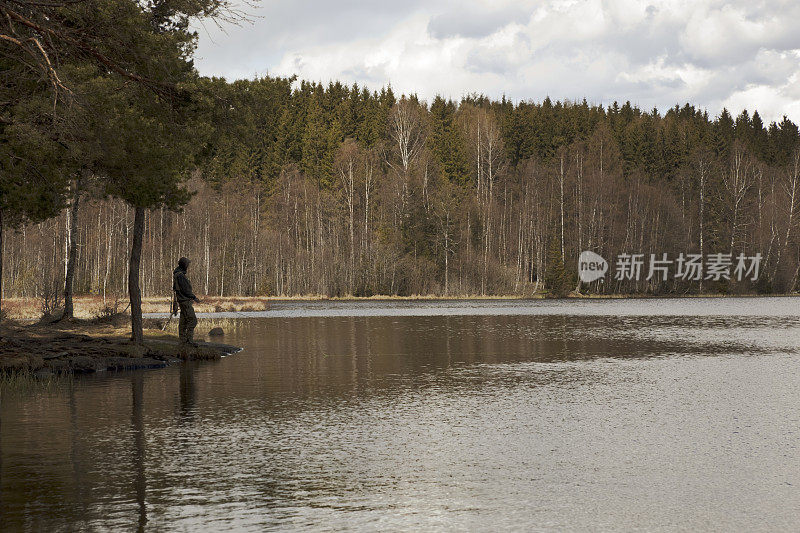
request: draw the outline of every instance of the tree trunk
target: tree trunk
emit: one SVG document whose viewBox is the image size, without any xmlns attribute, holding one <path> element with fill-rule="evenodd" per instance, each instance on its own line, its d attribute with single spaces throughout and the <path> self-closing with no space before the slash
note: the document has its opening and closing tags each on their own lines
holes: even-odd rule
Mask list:
<svg viewBox="0 0 800 533">
<path fill-rule="evenodd" d="M 704 223 L 705 203 L 705 184 L 706 174 L 705 162 L 701 160 L 700 165 L 700 203 L 699 207 L 700 211 L 699 216 L 699 248 L 701 260 L 704 260 L 704 255 L 705 251 L 704 246 L 704 239 L 705 227 Z M 701 276 L 699 287 L 699 293 L 703 294 L 703 277 Z"/>
<path fill-rule="evenodd" d="M 106 263 L 102 286 L 103 296 L 103 305 L 106 306 L 106 297 L 108 281 L 110 273 L 112 253 L 112 243 L 114 227 L 114 220 L 115 210 L 112 203 L 111 213 L 109 222 L 106 226 Z"/>
<path fill-rule="evenodd" d="M 73 302 L 74 286 L 75 268 L 77 249 L 78 215 L 81 190 L 81 180 L 79 177 L 75 182 L 73 199 L 71 209 L 71 218 L 69 227 L 68 240 L 69 244 L 65 278 L 64 295 L 64 311 L 62 316 L 62 320 L 70 319 L 74 317 L 74 306 Z"/>
<path fill-rule="evenodd" d="M 133 236 L 129 267 L 128 287 L 130 300 L 131 321 L 132 329 L 132 342 L 139 345 L 143 344 L 142 308 L 141 307 L 141 291 L 139 281 L 143 236 L 144 232 L 145 212 L 145 208 L 136 206 L 134 210 Z"/>
<path fill-rule="evenodd" d="M 206 211 L 206 221 L 204 235 L 204 249 L 205 271 L 205 277 L 204 294 L 209 295 L 210 262 L 210 254 L 209 231 L 209 220 L 210 218 L 208 208 Z"/>
<path fill-rule="evenodd" d="M 445 289 L 444 291 L 445 295 L 449 295 L 449 256 L 448 258 L 449 250 L 449 210 L 446 215 L 445 238 L 445 248 L 444 252 L 445 266 Z"/>
<path fill-rule="evenodd" d="M 561 253 L 563 259 L 565 255 L 565 242 L 564 229 L 565 225 L 564 188 L 564 157 L 562 153 L 560 161 L 560 176 L 559 180 L 560 186 L 560 234 Z"/>
<path fill-rule="evenodd" d="M 577 230 L 578 243 L 577 252 L 579 254 L 583 253 L 582 233 L 583 229 L 582 218 L 583 204 L 582 177 L 583 167 L 582 165 L 583 161 L 579 154 L 576 154 L 576 208 Z M 576 287 L 574 290 L 575 293 L 580 294 L 582 283 L 582 281 L 579 276 Z"/>
<path fill-rule="evenodd" d="M 773 279 L 777 276 L 781 258 L 787 249 L 789 243 L 792 227 L 794 223 L 794 216 L 796 209 L 796 198 L 800 175 L 798 172 L 798 160 L 800 160 L 800 154 L 796 158 L 794 172 L 789 174 L 788 181 L 784 188 L 789 200 L 787 227 L 783 244 L 779 249 L 778 252 L 773 275 Z"/>
<path fill-rule="evenodd" d="M 2 320 L 2 314 L 3 282 L 3 253 L 4 249 L 3 244 L 3 214 L 2 207 L 0 207 L 0 320 Z"/>
<path fill-rule="evenodd" d="M 349 258 L 350 262 L 349 283 L 349 295 L 352 296 L 354 292 L 355 266 L 354 224 L 354 210 L 355 182 L 353 167 L 353 162 L 351 159 L 349 166 L 347 181 L 347 196 L 349 215 L 349 224 L 350 254 Z"/>
</svg>

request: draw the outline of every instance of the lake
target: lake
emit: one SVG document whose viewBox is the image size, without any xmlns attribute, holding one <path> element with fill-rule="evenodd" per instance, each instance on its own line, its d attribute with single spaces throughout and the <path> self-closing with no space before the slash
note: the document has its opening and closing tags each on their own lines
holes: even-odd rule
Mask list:
<svg viewBox="0 0 800 533">
<path fill-rule="evenodd" d="M 0 530 L 187 530 L 427 531 L 568 530 L 798 530 L 800 526 L 800 298 L 670 299 L 537 301 L 307 302 L 275 303 L 268 312 L 223 315 L 240 319 L 223 340 L 245 349 L 219 361 L 175 365 L 166 369 L 84 376 L 41 390 L 3 390 L 0 408 Z"/>
</svg>

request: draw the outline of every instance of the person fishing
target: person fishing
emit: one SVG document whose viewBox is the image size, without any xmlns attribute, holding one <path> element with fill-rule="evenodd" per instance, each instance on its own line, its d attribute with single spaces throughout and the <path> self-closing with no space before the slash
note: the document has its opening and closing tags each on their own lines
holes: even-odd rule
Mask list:
<svg viewBox="0 0 800 533">
<path fill-rule="evenodd" d="M 188 345 L 194 347 L 199 346 L 193 341 L 194 331 L 197 324 L 197 320 L 193 305 L 193 302 L 199 302 L 199 300 L 192 291 L 192 287 L 187 275 L 187 271 L 191 261 L 185 257 L 181 257 L 178 262 L 178 266 L 173 272 L 173 290 L 180 310 L 179 327 L 179 337 L 182 345 Z"/>
</svg>

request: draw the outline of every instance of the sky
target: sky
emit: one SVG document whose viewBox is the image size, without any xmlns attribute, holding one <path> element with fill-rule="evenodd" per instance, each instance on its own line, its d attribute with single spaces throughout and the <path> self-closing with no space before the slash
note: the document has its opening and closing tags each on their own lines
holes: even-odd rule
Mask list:
<svg viewBox="0 0 800 533">
<path fill-rule="evenodd" d="M 593 105 L 629 101 L 648 111 L 656 106 L 660 111 L 688 102 L 716 116 L 724 106 L 735 115 L 743 109 L 758 110 L 767 123 L 785 116 L 800 123 L 800 32 L 795 25 L 800 18 L 799 0 L 647 0 L 413 0 L 391 1 L 341 0 L 261 1 L 256 7 L 244 7 L 251 21 L 238 25 L 198 24 L 199 40 L 195 64 L 202 75 L 222 76 L 230 80 L 265 75 L 295 76 L 309 81 L 357 83 L 376 90 L 390 83 L 395 93 L 415 93 L 429 102 L 437 94 L 455 99 L 473 93 L 519 100 L 586 100 Z"/>
</svg>

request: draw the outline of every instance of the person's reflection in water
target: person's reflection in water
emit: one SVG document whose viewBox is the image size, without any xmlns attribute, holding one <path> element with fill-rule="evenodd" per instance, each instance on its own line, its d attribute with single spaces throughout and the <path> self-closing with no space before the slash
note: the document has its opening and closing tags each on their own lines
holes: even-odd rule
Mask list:
<svg viewBox="0 0 800 533">
<path fill-rule="evenodd" d="M 70 457 L 73 475 L 74 491 L 74 502 L 72 506 L 72 510 L 75 516 L 82 517 L 88 515 L 87 502 L 91 501 L 91 486 L 85 475 L 89 468 L 85 463 L 85 455 L 86 449 L 81 439 L 83 428 L 78 415 L 78 405 L 76 394 L 75 382 L 71 379 L 68 383 L 68 402 L 70 417 Z"/>
<path fill-rule="evenodd" d="M 0 410 L 0 510 L 5 509 L 4 503 L 3 492 L 3 478 L 2 474 L 3 470 L 3 461 L 2 420 L 2 410 Z M 0 513 L 0 529 L 4 525 L 2 517 L 3 517 L 3 513 Z M 2 391 L 0 391 L 0 408 L 2 405 Z"/>
<path fill-rule="evenodd" d="M 133 455 L 134 465 L 134 484 L 139 511 L 138 524 L 138 531 L 143 531 L 147 522 L 146 493 L 145 456 L 145 439 L 143 417 L 143 376 L 141 372 L 137 372 L 131 377 L 132 400 L 132 425 L 134 441 Z"/>
<path fill-rule="evenodd" d="M 181 364 L 179 381 L 180 391 L 180 417 L 181 421 L 190 422 L 194 421 L 195 411 L 196 393 L 194 372 L 195 370 L 195 363 L 191 361 L 186 361 Z"/>
</svg>

